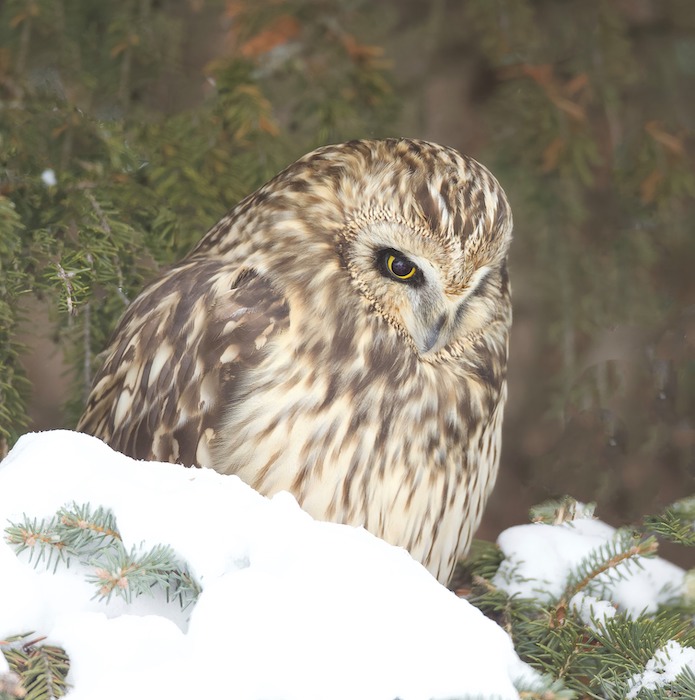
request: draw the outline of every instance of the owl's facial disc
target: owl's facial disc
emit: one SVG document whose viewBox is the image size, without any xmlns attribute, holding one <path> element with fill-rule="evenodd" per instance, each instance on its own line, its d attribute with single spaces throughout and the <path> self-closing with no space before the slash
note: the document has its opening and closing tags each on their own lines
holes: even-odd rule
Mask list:
<svg viewBox="0 0 695 700">
<path fill-rule="evenodd" d="M 421 354 L 435 353 L 485 322 L 479 317 L 475 305 L 471 303 L 482 286 L 489 272 L 488 267 L 482 267 L 472 275 L 468 287 L 462 294 L 452 295 L 446 294 L 436 278 L 424 285 L 420 293 L 411 297 L 412 314 L 405 314 L 406 323 L 416 345 Z"/>
<path fill-rule="evenodd" d="M 458 295 L 454 298 L 445 293 L 443 279 L 436 265 L 425 257 L 391 248 L 385 248 L 376 252 L 375 261 L 378 271 L 387 283 L 386 295 L 392 303 L 388 306 L 397 309 L 402 322 L 420 353 L 424 355 L 431 352 L 436 352 L 449 343 L 458 333 L 464 302 Z"/>
<path fill-rule="evenodd" d="M 417 348 L 421 354 L 436 352 L 449 343 L 456 334 L 457 327 L 456 316 L 456 303 L 445 296 L 437 280 L 429 280 L 419 289 L 408 290 L 409 303 L 402 308 L 402 318 Z"/>
<path fill-rule="evenodd" d="M 361 222 L 352 229 L 340 252 L 352 277 L 379 317 L 388 321 L 400 335 L 407 334 L 416 352 L 423 358 L 434 357 L 444 348 L 455 345 L 464 338 L 482 332 L 491 319 L 494 305 L 484 292 L 488 287 L 487 279 L 495 267 L 482 264 L 474 265 L 476 255 L 472 256 L 465 272 L 462 268 L 466 257 L 455 241 L 450 245 L 443 245 L 441 240 L 396 221 Z"/>
<path fill-rule="evenodd" d="M 490 270 L 484 266 L 475 271 L 471 276 L 465 290 L 459 294 L 450 294 L 445 291 L 444 281 L 437 267 L 425 258 L 389 249 L 379 253 L 376 259 L 386 261 L 379 265 L 380 273 L 392 282 L 391 294 L 401 299 L 396 305 L 403 323 L 421 355 L 434 354 L 460 337 L 484 324 L 473 301 L 484 284 Z"/>
</svg>

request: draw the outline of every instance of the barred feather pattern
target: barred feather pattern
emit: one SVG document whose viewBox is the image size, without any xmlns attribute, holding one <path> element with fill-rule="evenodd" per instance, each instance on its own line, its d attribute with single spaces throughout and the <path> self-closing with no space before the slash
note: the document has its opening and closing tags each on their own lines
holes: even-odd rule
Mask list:
<svg viewBox="0 0 695 700">
<path fill-rule="evenodd" d="M 466 552 L 498 473 L 511 310 L 507 257 L 512 231 L 511 211 L 501 187 L 484 166 L 450 148 L 408 138 L 378 141 L 357 141 L 320 148 L 294 163 L 225 216 L 186 258 L 147 287 L 128 309 L 113 336 L 78 427 L 136 458 L 171 461 L 237 475 L 266 496 L 287 489 L 316 518 L 362 526 L 393 544 L 402 546 L 446 584 L 459 557 Z M 418 270 L 411 283 L 388 272 L 383 261 L 395 252 Z"/>
</svg>

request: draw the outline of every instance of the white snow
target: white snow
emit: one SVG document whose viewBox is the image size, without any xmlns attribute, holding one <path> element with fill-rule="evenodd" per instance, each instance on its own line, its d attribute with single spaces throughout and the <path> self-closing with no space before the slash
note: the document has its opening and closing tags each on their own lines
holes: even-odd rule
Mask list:
<svg viewBox="0 0 695 700">
<path fill-rule="evenodd" d="M 287 493 L 266 500 L 235 477 L 165 464 L 138 462 L 117 453 L 93 437 L 67 431 L 24 435 L 0 466 L 0 529 L 24 517 L 48 518 L 72 502 L 112 509 L 126 547 L 168 544 L 184 559 L 203 589 L 198 601 L 184 612 L 161 597 L 140 597 L 130 605 L 114 597 L 109 604 L 93 599 L 94 587 L 85 581 L 82 566 L 59 566 L 55 575 L 40 563 L 36 568 L 0 538 L 0 639 L 34 630 L 65 649 L 71 659 L 68 700 L 165 697 L 172 700 L 196 697 L 293 700 L 332 699 L 411 700 L 473 696 L 519 699 L 518 689 L 532 687 L 538 676 L 518 659 L 505 632 L 466 602 L 444 588 L 403 550 L 390 546 L 361 529 L 313 521 Z"/>
<path fill-rule="evenodd" d="M 647 663 L 643 672 L 635 674 L 629 682 L 629 691 L 626 697 L 629 700 L 636 697 L 642 689 L 654 690 L 674 682 L 679 674 L 683 672 L 688 668 L 695 674 L 695 648 L 682 646 L 674 640 L 670 640 L 662 648 L 658 649 Z"/>
<path fill-rule="evenodd" d="M 579 515 L 577 519 L 557 525 L 537 523 L 512 527 L 499 535 L 498 543 L 506 557 L 492 582 L 510 594 L 535 599 L 547 603 L 558 600 L 567 586 L 571 570 L 593 551 L 619 537 L 621 533 L 605 523 Z M 627 566 L 622 563 L 596 580 L 591 588 L 591 600 L 576 599 L 573 603 L 588 615 L 592 605 L 597 615 L 595 619 L 605 618 L 609 607 L 615 607 L 633 617 L 643 612 L 654 613 L 659 604 L 684 593 L 685 571 L 679 567 L 658 557 L 650 558 L 641 557 L 638 564 L 633 562 Z M 600 590 L 600 598 L 595 594 L 597 586 Z"/>
<path fill-rule="evenodd" d="M 610 602 L 596 598 L 583 592 L 579 592 L 570 599 L 570 605 L 577 613 L 584 624 L 595 630 L 605 621 L 614 617 L 617 612 L 615 608 Z"/>
<path fill-rule="evenodd" d="M 54 169 L 45 169 L 41 174 L 41 179 L 45 186 L 50 187 L 57 185 L 57 180 Z"/>
</svg>

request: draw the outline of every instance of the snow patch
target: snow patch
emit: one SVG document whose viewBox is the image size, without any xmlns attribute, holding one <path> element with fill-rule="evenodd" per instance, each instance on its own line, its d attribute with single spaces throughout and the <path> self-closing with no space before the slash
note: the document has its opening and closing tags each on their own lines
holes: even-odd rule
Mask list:
<svg viewBox="0 0 695 700">
<path fill-rule="evenodd" d="M 49 187 L 53 187 L 57 184 L 57 180 L 54 169 L 45 169 L 41 174 L 41 179 L 45 186 Z"/>
<path fill-rule="evenodd" d="M 545 605 L 558 600 L 566 589 L 571 572 L 584 559 L 619 535 L 616 529 L 598 520 L 581 518 L 557 525 L 538 523 L 516 526 L 505 531 L 498 537 L 498 544 L 506 557 L 492 582 L 510 594 L 538 600 Z M 659 605 L 684 592 L 685 570 L 659 557 L 639 559 L 639 564 L 631 562 L 628 569 L 623 562 L 607 575 L 597 580 L 602 590 L 601 599 L 632 616 L 637 616 L 643 612 L 655 613 Z M 593 598 L 593 605 L 597 606 L 599 598 Z"/>
<path fill-rule="evenodd" d="M 115 452 L 96 438 L 66 430 L 24 435 L 0 466 L 0 528 L 28 517 L 51 518 L 60 507 L 74 503 L 110 508 L 127 549 L 167 544 L 185 561 L 203 589 L 197 602 L 184 611 L 158 597 L 139 597 L 131 606 L 115 598 L 108 604 L 97 600 L 81 566 L 59 567 L 56 575 L 29 563 L 0 537 L 0 639 L 33 630 L 66 649 L 71 661 L 68 700 L 165 697 L 172 700 L 194 697 L 233 697 L 241 699 L 331 700 L 419 700 L 476 695 L 487 698 L 519 699 L 516 685 L 528 688 L 539 676 L 519 660 L 506 633 L 475 608 L 443 587 L 402 549 L 392 547 L 362 529 L 313 521 L 287 493 L 267 500 L 233 476 L 168 464 L 138 462 Z"/>
<path fill-rule="evenodd" d="M 609 619 L 615 617 L 617 611 L 613 605 L 609 602 L 595 597 L 582 592 L 575 595 L 570 601 L 570 607 L 576 611 L 583 623 L 596 631 L 600 625 Z"/>
<path fill-rule="evenodd" d="M 628 683 L 629 691 L 626 697 L 629 700 L 636 698 L 642 689 L 653 690 L 665 686 L 675 681 L 678 676 L 688 668 L 695 674 L 695 648 L 682 646 L 674 640 L 670 640 L 662 648 L 658 649 L 647 663 L 643 672 L 635 674 Z"/>
</svg>

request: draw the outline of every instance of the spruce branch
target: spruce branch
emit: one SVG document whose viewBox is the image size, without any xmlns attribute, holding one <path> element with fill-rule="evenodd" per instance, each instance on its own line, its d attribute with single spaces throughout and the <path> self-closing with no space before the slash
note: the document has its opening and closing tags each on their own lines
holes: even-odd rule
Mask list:
<svg viewBox="0 0 695 700">
<path fill-rule="evenodd" d="M 109 546 L 111 540 L 121 540 L 115 528 L 115 519 L 110 512 L 99 506 L 93 514 L 89 505 L 79 506 L 74 503 L 71 507 L 62 507 L 53 518 L 39 520 L 25 516 L 23 523 L 11 523 L 5 530 L 7 542 L 17 546 L 17 554 L 29 550 L 29 562 L 35 558 L 35 566 L 46 558 L 48 568 L 54 562 L 54 571 L 61 560 L 68 565 L 71 557 L 78 557 L 83 564 L 105 546 Z"/>
<path fill-rule="evenodd" d="M 554 525 L 558 525 L 564 522 L 569 522 L 579 518 L 589 518 L 593 516 L 595 509 L 595 503 L 584 504 L 569 496 L 565 496 L 558 500 L 550 500 L 545 502 L 530 509 L 530 518 L 531 522 L 537 522 Z"/>
<path fill-rule="evenodd" d="M 695 634 L 691 621 L 680 619 L 669 610 L 652 618 L 644 617 L 633 620 L 621 615 L 617 616 L 595 631 L 592 648 L 585 651 L 580 667 L 586 670 L 593 669 L 590 675 L 586 672 L 586 681 L 577 680 L 577 687 L 590 693 L 591 697 L 606 698 L 610 700 L 624 700 L 633 686 L 633 677 L 644 671 L 653 656 L 673 640 L 684 646 L 694 646 Z M 671 694 L 673 689 L 666 685 L 653 692 L 645 689 L 635 696 L 641 698 L 652 697 L 661 700 L 676 697 L 692 697 L 688 695 Z"/>
<path fill-rule="evenodd" d="M 695 496 L 674 503 L 659 515 L 645 517 L 644 521 L 645 527 L 664 539 L 686 546 L 695 546 Z"/>
<path fill-rule="evenodd" d="M 658 544 L 653 536 L 641 541 L 635 541 L 635 534 L 628 530 L 619 530 L 613 540 L 600 546 L 583 559 L 570 577 L 557 608 L 566 608 L 570 600 L 578 593 L 595 583 L 600 583 L 600 576 L 603 580 L 616 581 L 624 579 L 630 570 L 629 566 L 633 563 L 639 566 L 639 558 L 656 555 Z"/>
<path fill-rule="evenodd" d="M 92 513 L 90 504 L 80 505 L 74 503 L 71 507 L 63 507 L 58 511 L 56 528 L 62 539 L 73 553 L 84 558 L 115 541 L 121 541 L 121 534 L 117 531 L 115 518 L 110 511 L 100 506 Z"/>
<path fill-rule="evenodd" d="M 469 600 L 505 628 L 512 638 L 519 656 L 541 672 L 563 681 L 563 686 L 583 700 L 625 700 L 630 689 L 630 679 L 643 671 L 653 655 L 672 640 L 685 647 L 695 647 L 695 626 L 687 598 L 662 603 L 658 613 L 651 615 L 645 613 L 633 618 L 622 612 L 600 618 L 600 625 L 585 621 L 572 602 L 574 595 L 596 596 L 597 589 L 622 578 L 645 556 L 652 556 L 656 550 L 655 538 L 627 529 L 618 530 L 610 542 L 594 550 L 575 566 L 564 590 L 553 605 L 508 594 L 494 585 L 492 579 L 497 569 L 493 545 L 475 545 L 472 559 L 463 563 L 462 570 L 469 584 L 460 588 Z M 684 672 L 674 682 L 652 690 L 644 688 L 635 697 L 639 700 L 654 698 L 694 697 L 692 673 Z M 532 518 L 541 514 L 546 522 L 568 522 L 578 512 L 566 498 L 533 510 Z M 673 505 L 668 511 L 687 520 L 692 504 L 688 501 Z M 583 508 L 578 514 L 587 517 Z"/>
<path fill-rule="evenodd" d="M 50 700 L 64 696 L 68 690 L 66 679 L 71 662 L 65 651 L 58 646 L 41 644 L 46 637 L 35 637 L 33 632 L 0 641 L 0 650 L 4 655 L 12 672 L 19 680 L 10 698 L 25 698 L 25 700 Z M 0 692 L 2 689 L 2 678 L 0 678 Z"/>
<path fill-rule="evenodd" d="M 31 519 L 25 515 L 22 523 L 11 523 L 5 529 L 5 537 L 8 544 L 15 545 L 17 554 L 29 550 L 29 561 L 34 560 L 35 567 L 45 559 L 47 568 L 51 567 L 51 562 L 54 561 L 54 572 L 60 561 L 65 561 L 65 544 L 57 533 L 57 517 L 39 521 L 35 518 Z"/>
<path fill-rule="evenodd" d="M 673 682 L 670 689 L 671 697 L 674 698 L 691 698 L 695 697 L 695 672 L 688 668 L 686 668 Z"/>
<path fill-rule="evenodd" d="M 147 552 L 138 552 L 138 547 L 126 552 L 113 514 L 102 506 L 92 510 L 91 506 L 74 504 L 60 509 L 52 518 L 39 521 L 25 517 L 22 523 L 11 523 L 5 530 L 7 541 L 16 547 L 17 554 L 29 549 L 29 561 L 34 560 L 35 566 L 44 561 L 55 570 L 62 560 L 68 567 L 72 558 L 76 558 L 80 564 L 92 570 L 87 579 L 98 587 L 96 595 L 108 601 L 114 593 L 129 602 L 133 598 L 158 588 L 164 591 L 168 601 L 177 600 L 184 609 L 197 599 L 201 589 L 185 565 L 179 561 L 170 546 L 157 545 Z"/>
<path fill-rule="evenodd" d="M 178 561 L 172 549 L 165 545 L 157 545 L 151 551 L 138 554 L 135 547 L 129 553 L 121 546 L 105 554 L 100 560 L 99 566 L 86 578 L 98 586 L 98 595 L 108 601 L 114 593 L 131 603 L 132 598 L 147 593 L 151 594 L 154 587 L 158 586 L 164 590 L 168 601 L 178 600 L 183 608 L 194 602 L 201 590 L 186 569 Z"/>
<path fill-rule="evenodd" d="M 474 572 L 474 575 L 478 576 L 484 579 L 492 579 L 504 559 L 504 555 L 499 547 L 495 544 L 478 540 L 474 540 L 464 562 L 461 563 L 464 571 Z"/>
<path fill-rule="evenodd" d="M 55 272 L 57 279 L 61 281 L 64 289 L 64 301 L 67 313 L 71 316 L 76 313 L 77 304 L 73 280 L 78 273 L 78 271 L 66 271 L 60 263 L 54 263 Z"/>
</svg>

